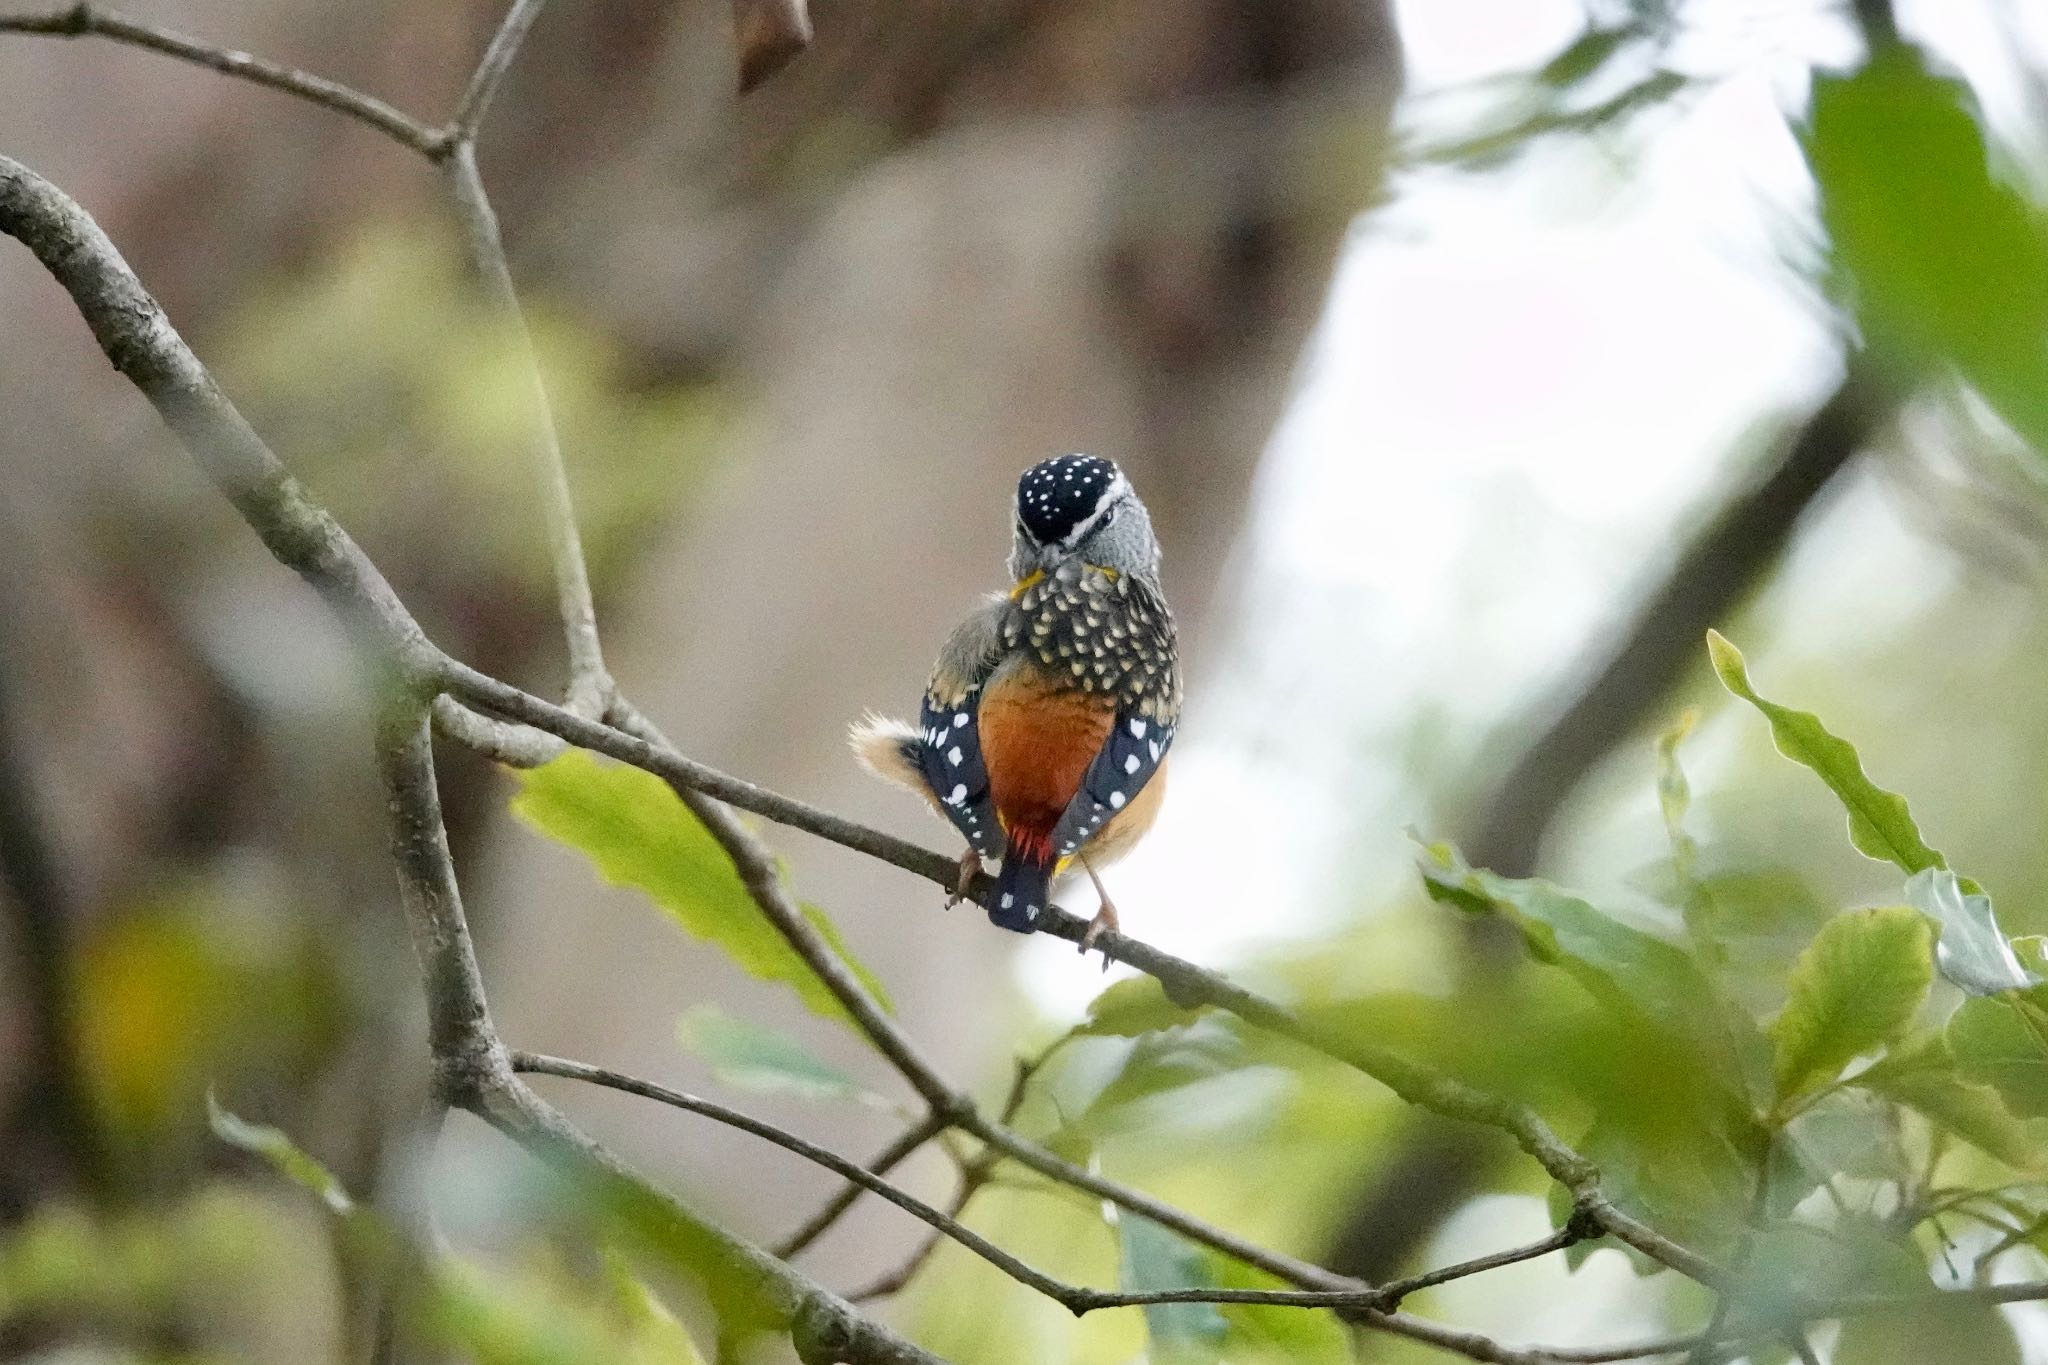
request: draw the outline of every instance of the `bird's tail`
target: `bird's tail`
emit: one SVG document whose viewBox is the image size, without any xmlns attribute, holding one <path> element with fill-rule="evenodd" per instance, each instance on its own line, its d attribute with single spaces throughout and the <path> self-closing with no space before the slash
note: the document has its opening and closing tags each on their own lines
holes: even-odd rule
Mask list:
<svg viewBox="0 0 2048 1365">
<path fill-rule="evenodd" d="M 989 917 L 997 926 L 1019 933 L 1033 933 L 1051 902 L 1051 884 L 1059 869 L 1053 853 L 1049 836 L 1038 836 L 1028 829 L 1012 828 L 994 892 L 988 904 Z"/>
<path fill-rule="evenodd" d="M 918 761 L 920 738 L 918 730 L 907 722 L 881 716 L 871 711 L 849 728 L 849 745 L 863 766 L 882 779 L 930 795 Z"/>
</svg>

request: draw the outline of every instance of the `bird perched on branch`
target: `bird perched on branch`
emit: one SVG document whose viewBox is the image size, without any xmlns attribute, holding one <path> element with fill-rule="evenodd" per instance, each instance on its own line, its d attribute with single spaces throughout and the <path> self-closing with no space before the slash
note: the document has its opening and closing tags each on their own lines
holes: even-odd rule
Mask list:
<svg viewBox="0 0 2048 1365">
<path fill-rule="evenodd" d="M 1045 460 L 1025 471 L 1018 482 L 1008 591 L 997 593 L 956 628 L 938 656 L 916 726 L 871 715 L 852 728 L 851 746 L 871 772 L 922 793 L 967 839 L 957 900 L 988 858 L 1002 863 L 987 910 L 997 926 L 1032 933 L 1050 903 L 1052 881 L 1078 860 L 1093 881 L 1101 903 L 1081 948 L 1118 923 L 1097 868 L 1128 850 L 1153 822 L 1163 793 L 1165 760 L 1180 713 L 1181 684 L 1174 624 L 1159 586 L 1160 552 L 1146 509 L 1119 468 L 1109 460 L 1077 454 Z"/>
</svg>

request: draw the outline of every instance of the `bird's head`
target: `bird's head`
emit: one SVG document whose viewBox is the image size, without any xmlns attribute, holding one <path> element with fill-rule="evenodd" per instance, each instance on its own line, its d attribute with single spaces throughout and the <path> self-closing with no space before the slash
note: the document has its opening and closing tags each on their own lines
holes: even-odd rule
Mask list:
<svg viewBox="0 0 2048 1365">
<path fill-rule="evenodd" d="M 1160 550 L 1145 507 L 1120 469 L 1110 460 L 1078 453 L 1046 459 L 1028 469 L 1019 479 L 1014 510 L 1014 543 L 1009 565 L 1013 578 L 1020 580 L 1040 569 L 1049 574 L 1073 560 L 1156 582 L 1160 566 Z"/>
</svg>

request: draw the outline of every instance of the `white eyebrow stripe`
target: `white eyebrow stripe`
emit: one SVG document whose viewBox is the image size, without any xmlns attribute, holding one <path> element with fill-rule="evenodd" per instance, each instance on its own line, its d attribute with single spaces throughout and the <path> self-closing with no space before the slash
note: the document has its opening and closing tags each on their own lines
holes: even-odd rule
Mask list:
<svg viewBox="0 0 2048 1365">
<path fill-rule="evenodd" d="M 1121 496 L 1130 492 L 1130 485 L 1120 472 L 1104 490 L 1090 514 L 1080 522 L 1059 543 L 1062 548 L 1071 548 L 1099 523 L 1111 505 Z"/>
</svg>

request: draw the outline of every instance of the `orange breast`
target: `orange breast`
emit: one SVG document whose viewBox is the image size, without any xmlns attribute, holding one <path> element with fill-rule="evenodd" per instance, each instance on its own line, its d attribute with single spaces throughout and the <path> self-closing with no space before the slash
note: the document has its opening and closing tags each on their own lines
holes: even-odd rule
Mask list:
<svg viewBox="0 0 2048 1365">
<path fill-rule="evenodd" d="M 1081 784 L 1087 768 L 1103 744 L 1114 721 L 1114 700 L 1105 694 L 1091 694 L 1063 687 L 1030 662 L 1020 661 L 987 684 L 978 710 L 981 745 L 994 805 L 1012 835 L 1047 837 Z"/>
</svg>

